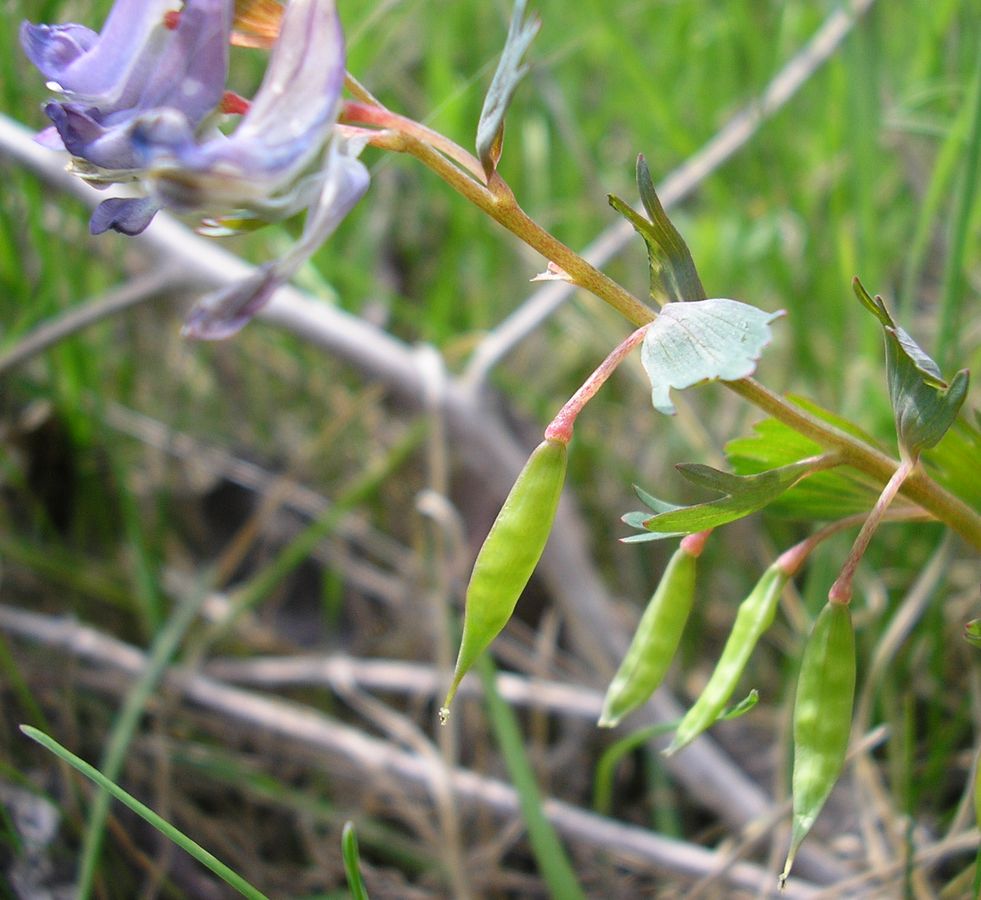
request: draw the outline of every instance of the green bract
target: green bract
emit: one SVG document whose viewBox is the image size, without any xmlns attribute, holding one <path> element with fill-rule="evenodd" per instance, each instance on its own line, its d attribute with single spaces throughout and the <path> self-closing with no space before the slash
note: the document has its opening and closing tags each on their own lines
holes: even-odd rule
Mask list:
<svg viewBox="0 0 981 900">
<path fill-rule="evenodd" d="M 791 843 L 781 880 L 785 882 L 800 844 L 812 826 L 843 768 L 850 733 L 855 683 L 855 642 L 848 605 L 828 602 L 816 621 L 805 650 L 798 682 L 794 714 L 793 819 Z"/>
<path fill-rule="evenodd" d="M 543 551 L 553 523 L 564 481 L 567 462 L 567 444 L 554 440 L 544 440 L 534 451 L 514 484 L 477 557 L 467 590 L 463 634 L 452 683 L 439 715 L 444 719 L 461 680 L 477 658 L 505 626 Z"/>
<path fill-rule="evenodd" d="M 781 591 L 790 577 L 774 563 L 764 574 L 747 598 L 741 603 L 731 632 L 713 673 L 698 699 L 679 724 L 674 739 L 665 752 L 669 755 L 681 749 L 717 721 L 734 691 L 753 651 L 761 636 L 772 625 Z"/>
<path fill-rule="evenodd" d="M 673 555 L 639 623 L 627 653 L 607 692 L 599 721 L 599 727 L 614 727 L 630 712 L 647 700 L 662 682 L 676 651 L 693 604 L 696 568 L 696 556 L 679 547 Z"/>
</svg>

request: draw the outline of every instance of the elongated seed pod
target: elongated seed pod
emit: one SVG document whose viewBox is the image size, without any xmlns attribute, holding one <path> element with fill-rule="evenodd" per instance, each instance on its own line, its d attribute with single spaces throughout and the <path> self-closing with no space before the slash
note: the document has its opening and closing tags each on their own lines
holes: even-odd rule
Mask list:
<svg viewBox="0 0 981 900">
<path fill-rule="evenodd" d="M 678 751 L 715 723 L 731 697 L 760 638 L 773 622 L 781 591 L 789 578 L 788 574 L 775 563 L 768 569 L 739 607 L 732 629 L 711 677 L 695 703 L 680 722 L 671 744 L 664 752 L 668 756 Z"/>
<path fill-rule="evenodd" d="M 630 712 L 648 700 L 663 680 L 676 652 L 693 603 L 695 580 L 696 556 L 679 547 L 673 555 L 639 623 L 627 652 L 607 691 L 599 721 L 599 727 L 614 727 Z"/>
<path fill-rule="evenodd" d="M 546 439 L 534 450 L 511 490 L 478 554 L 466 593 L 463 633 L 452 683 L 439 716 L 445 720 L 449 706 L 464 675 L 507 623 L 542 554 L 553 523 L 564 481 L 567 463 L 567 443 Z"/>
<path fill-rule="evenodd" d="M 791 845 L 780 881 L 782 886 L 788 876 L 797 850 L 816 819 L 843 768 L 851 728 L 856 668 L 854 635 L 848 605 L 829 601 L 816 621 L 805 650 L 798 682 L 794 713 L 794 760 L 792 781 L 793 815 Z"/>
</svg>

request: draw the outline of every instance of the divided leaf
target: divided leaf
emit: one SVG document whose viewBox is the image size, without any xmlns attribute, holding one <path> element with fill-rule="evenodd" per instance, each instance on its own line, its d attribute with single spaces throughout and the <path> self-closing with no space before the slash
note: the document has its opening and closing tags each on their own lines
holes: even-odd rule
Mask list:
<svg viewBox="0 0 981 900">
<path fill-rule="evenodd" d="M 738 380 L 752 374 L 763 349 L 771 340 L 770 322 L 783 315 L 783 311 L 769 313 L 735 300 L 718 298 L 685 303 L 669 303 L 650 326 L 643 342 L 641 359 L 652 385 L 652 400 L 655 410 L 669 415 L 675 412 L 669 393 L 670 388 L 683 389 L 699 383 L 720 379 L 727 381 Z"/>
<path fill-rule="evenodd" d="M 966 369 L 958 372 L 949 384 L 944 380 L 937 364 L 892 318 L 880 296 L 871 297 L 858 278 L 854 278 L 853 287 L 858 300 L 881 322 L 885 338 L 888 385 L 900 447 L 903 453 L 913 459 L 917 459 L 921 452 L 937 444 L 954 422 L 967 393 L 969 375 Z"/>
<path fill-rule="evenodd" d="M 657 196 L 653 181 L 644 157 L 640 154 L 637 161 L 637 182 L 641 200 L 649 218 L 647 220 L 621 199 L 613 195 L 608 196 L 611 206 L 627 219 L 644 240 L 647 247 L 650 270 L 650 295 L 660 306 L 675 301 L 696 301 L 705 299 L 706 295 L 689 249 L 683 239 L 666 214 Z"/>
<path fill-rule="evenodd" d="M 536 17 L 524 21 L 526 0 L 516 0 L 507 38 L 504 49 L 484 102 L 477 130 L 476 148 L 486 176 L 489 180 L 495 171 L 502 152 L 504 125 L 504 118 L 518 84 L 528 70 L 521 60 L 541 26 L 541 20 Z"/>
<path fill-rule="evenodd" d="M 773 502 L 767 509 L 770 514 L 796 520 L 834 520 L 844 515 L 868 511 L 875 503 L 880 487 L 855 470 L 845 466 L 817 472 L 795 485 Z M 768 418 L 754 424 L 752 434 L 729 441 L 725 447 L 726 456 L 734 472 L 741 475 L 754 474 L 795 462 L 822 453 L 821 446 L 778 420 Z M 806 399 L 791 395 L 787 398 L 822 420 L 875 446 L 877 442 L 854 424 Z"/>
<path fill-rule="evenodd" d="M 660 500 L 634 484 L 634 491 L 640 499 L 649 509 L 645 511 L 638 511 L 626 513 L 621 517 L 621 521 L 633 528 L 638 529 L 641 533 L 625 537 L 620 539 L 622 543 L 636 543 L 667 539 L 667 538 L 683 536 L 685 532 L 650 532 L 645 529 L 644 523 L 651 518 L 650 511 L 661 513 L 682 509 L 683 507 Z"/>
<path fill-rule="evenodd" d="M 656 535 L 636 535 L 624 540 L 628 542 L 658 539 L 678 534 L 692 533 L 720 526 L 760 510 L 807 475 L 834 464 L 830 457 L 812 457 L 782 467 L 751 475 L 742 476 L 724 472 L 703 464 L 681 464 L 676 467 L 686 479 L 724 495 L 719 499 L 685 507 L 677 507 L 651 497 L 649 504 L 656 514 L 642 519 L 640 513 L 630 513 L 623 517 L 624 522 L 634 527 L 642 527 Z M 648 495 L 641 495 L 646 504 Z"/>
</svg>

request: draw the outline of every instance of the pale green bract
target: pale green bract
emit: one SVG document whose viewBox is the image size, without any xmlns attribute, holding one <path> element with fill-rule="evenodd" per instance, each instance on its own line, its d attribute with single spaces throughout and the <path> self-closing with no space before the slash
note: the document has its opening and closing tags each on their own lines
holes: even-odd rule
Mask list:
<svg viewBox="0 0 981 900">
<path fill-rule="evenodd" d="M 772 336 L 769 323 L 784 314 L 782 310 L 770 313 L 732 299 L 716 298 L 698 301 L 667 304 L 649 328 L 642 346 L 642 363 L 651 381 L 653 407 L 660 412 L 671 416 L 675 411 L 669 392 L 670 388 L 683 389 L 703 382 L 716 380 L 733 381 L 749 376 L 755 371 L 756 363 Z"/>
</svg>

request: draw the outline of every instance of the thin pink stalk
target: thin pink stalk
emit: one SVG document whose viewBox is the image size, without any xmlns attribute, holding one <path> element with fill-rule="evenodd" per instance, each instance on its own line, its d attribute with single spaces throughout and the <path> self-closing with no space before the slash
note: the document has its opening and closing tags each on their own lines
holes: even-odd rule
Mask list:
<svg viewBox="0 0 981 900">
<path fill-rule="evenodd" d="M 893 500 L 916 465 L 916 461 L 904 458 L 887 483 L 873 508 L 866 519 L 858 535 L 838 577 L 830 589 L 828 597 L 830 602 L 845 605 L 849 603 L 852 596 L 852 581 L 858 565 L 865 553 L 874 534 Z"/>
<path fill-rule="evenodd" d="M 697 558 L 701 555 L 708 539 L 714 529 L 708 529 L 703 531 L 686 535 L 680 542 L 680 549 L 688 555 Z"/>
<path fill-rule="evenodd" d="M 612 351 L 567 402 L 546 429 L 544 438 L 568 444 L 572 437 L 575 420 L 584 407 L 592 398 L 629 353 L 643 340 L 650 324 L 637 329 Z"/>
<path fill-rule="evenodd" d="M 862 525 L 867 519 L 866 513 L 856 513 L 826 525 L 810 536 L 783 552 L 777 559 L 775 565 L 788 577 L 795 576 L 812 552 L 824 541 L 843 530 Z M 936 521 L 935 517 L 923 511 L 902 508 L 888 510 L 882 517 L 882 521 L 904 522 L 919 521 L 925 522 Z"/>
</svg>

